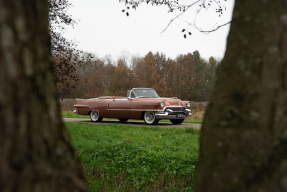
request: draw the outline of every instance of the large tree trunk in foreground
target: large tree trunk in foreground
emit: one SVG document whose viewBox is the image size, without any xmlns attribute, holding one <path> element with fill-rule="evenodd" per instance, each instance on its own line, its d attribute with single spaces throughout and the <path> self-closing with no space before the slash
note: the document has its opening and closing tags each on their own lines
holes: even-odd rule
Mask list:
<svg viewBox="0 0 287 192">
<path fill-rule="evenodd" d="M 233 20 L 228 38 L 226 55 L 218 69 L 218 79 L 209 105 L 207 109 L 203 125 L 200 146 L 200 155 L 197 170 L 195 191 L 211 192 L 238 191 L 287 191 L 287 70 L 287 0 L 245 0 L 243 1 L 236 1 L 233 14 Z"/>
<path fill-rule="evenodd" d="M 83 183 L 83 175 L 80 163 L 70 143 L 69 136 L 61 119 L 59 107 L 56 98 L 56 89 L 53 78 L 52 57 L 50 53 L 50 40 L 48 30 L 48 9 L 46 0 L 27 0 L 23 1 L 7 0 L 0 0 L 0 155 L 0 191 L 82 191 L 86 190 Z"/>
</svg>

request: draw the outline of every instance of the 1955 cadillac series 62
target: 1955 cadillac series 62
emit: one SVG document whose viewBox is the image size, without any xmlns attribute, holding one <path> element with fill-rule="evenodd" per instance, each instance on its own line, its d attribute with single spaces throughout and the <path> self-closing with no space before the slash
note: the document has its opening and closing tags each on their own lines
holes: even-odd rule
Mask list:
<svg viewBox="0 0 287 192">
<path fill-rule="evenodd" d="M 127 97 L 115 96 L 105 96 L 97 98 L 87 99 L 76 99 L 76 103 L 74 113 L 81 115 L 90 115 L 91 121 L 98 122 L 102 121 L 103 118 L 118 118 L 120 122 L 125 122 L 129 119 L 140 119 L 144 120 L 146 124 L 157 124 L 159 120 L 164 119 L 169 119 L 174 124 L 181 124 L 184 120 L 186 118 L 191 115 L 191 110 L 187 109 L 191 106 L 189 101 L 182 101 L 179 99 L 174 97 L 172 98 L 165 98 L 159 97 L 154 89 L 148 88 L 136 88 L 127 91 Z"/>
</svg>

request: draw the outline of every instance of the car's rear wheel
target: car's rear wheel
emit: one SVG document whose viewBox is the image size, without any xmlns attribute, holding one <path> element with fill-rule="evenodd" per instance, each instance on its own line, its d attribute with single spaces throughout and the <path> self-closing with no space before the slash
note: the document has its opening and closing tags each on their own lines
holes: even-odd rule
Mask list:
<svg viewBox="0 0 287 192">
<path fill-rule="evenodd" d="M 99 116 L 99 112 L 96 110 L 92 110 L 90 113 L 90 117 L 91 121 L 96 122 L 101 122 L 103 118 Z"/>
<path fill-rule="evenodd" d="M 128 119 L 119 118 L 119 121 L 122 123 L 124 123 L 128 121 Z"/>
<path fill-rule="evenodd" d="M 159 119 L 156 119 L 155 114 L 155 112 L 153 111 L 146 111 L 144 114 L 144 119 L 145 123 L 150 125 L 154 125 L 158 123 Z"/>
<path fill-rule="evenodd" d="M 183 123 L 184 119 L 170 119 L 170 121 L 174 124 L 179 124 Z"/>
</svg>

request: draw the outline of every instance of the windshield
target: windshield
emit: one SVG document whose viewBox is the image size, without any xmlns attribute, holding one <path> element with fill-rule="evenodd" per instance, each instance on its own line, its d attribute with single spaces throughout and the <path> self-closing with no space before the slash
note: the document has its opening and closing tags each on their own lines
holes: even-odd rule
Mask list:
<svg viewBox="0 0 287 192">
<path fill-rule="evenodd" d="M 133 89 L 132 93 L 133 93 L 135 97 L 151 97 L 155 98 L 159 97 L 154 89 Z"/>
</svg>

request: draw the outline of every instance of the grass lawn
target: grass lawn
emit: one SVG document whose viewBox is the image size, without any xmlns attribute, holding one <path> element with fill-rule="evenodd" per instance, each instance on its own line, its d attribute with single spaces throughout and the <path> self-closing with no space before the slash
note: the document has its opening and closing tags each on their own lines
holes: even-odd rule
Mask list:
<svg viewBox="0 0 287 192">
<path fill-rule="evenodd" d="M 75 114 L 71 111 L 62 111 L 61 114 L 62 112 L 62 117 L 65 118 L 78 118 L 89 119 L 91 118 L 87 115 L 79 115 Z M 201 124 L 202 122 L 202 120 L 190 119 L 186 119 L 185 118 L 184 123 L 190 123 Z M 159 120 L 162 122 L 171 122 L 168 120 Z M 105 118 L 103 119 L 107 119 L 109 118 Z M 109 119 L 111 119 L 110 117 Z"/>
<path fill-rule="evenodd" d="M 137 127 L 128 125 L 114 124 L 103 124 L 71 123 L 66 123 L 72 142 L 78 155 L 79 155 L 85 171 L 88 187 L 91 192 L 110 191 L 119 191 L 123 192 L 130 191 L 192 191 L 194 181 L 195 167 L 197 160 L 199 148 L 198 142 L 199 140 L 199 131 L 191 128 L 184 129 L 172 128 L 164 128 L 140 126 Z"/>
</svg>

